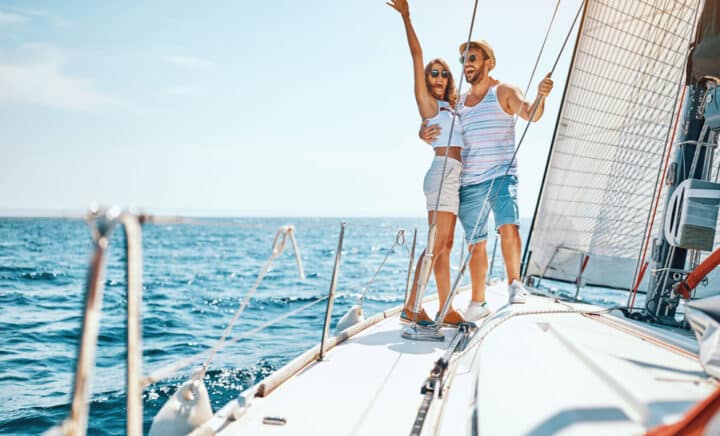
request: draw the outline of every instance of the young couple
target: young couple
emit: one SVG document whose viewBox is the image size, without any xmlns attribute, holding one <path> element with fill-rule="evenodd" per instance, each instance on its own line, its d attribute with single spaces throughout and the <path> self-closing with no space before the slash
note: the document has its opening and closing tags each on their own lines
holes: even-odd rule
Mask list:
<svg viewBox="0 0 720 436">
<path fill-rule="evenodd" d="M 517 197 L 517 165 L 513 157 L 515 149 L 515 115 L 528 121 L 537 105 L 532 121 L 537 121 L 543 114 L 545 97 L 552 91 L 553 81 L 547 76 L 540 83 L 535 101 L 529 103 L 517 87 L 496 80 L 488 74 L 495 66 L 494 51 L 487 42 L 480 40 L 462 44 L 459 48 L 466 81 L 471 85 L 470 91 L 458 97 L 450 68 L 444 60 L 435 58 L 424 67 L 422 50 L 411 22 L 407 0 L 390 0 L 387 4 L 399 12 L 404 22 L 413 63 L 415 97 L 423 122 L 419 136 L 433 146 L 435 156 L 424 180 L 424 191 L 427 201 L 428 221 L 431 225 L 435 219 L 437 235 L 433 249 L 433 268 L 441 308 L 450 293 L 450 258 L 456 221 L 458 216 L 464 228 L 471 257 L 470 264 L 472 300 L 462 314 L 451 308 L 442 322 L 456 325 L 465 320 L 475 321 L 491 313 L 485 302 L 485 285 L 488 263 L 486 248 L 488 201 L 501 239 L 501 247 L 509 284 L 509 303 L 525 303 L 527 292 L 519 281 L 521 246 Z M 433 321 L 423 309 L 418 313 L 412 312 L 420 273 L 421 257 L 417 265 L 411 294 L 401 316 L 405 320 L 416 320 L 425 326 Z M 447 160 L 442 188 L 440 184 L 446 154 Z"/>
</svg>

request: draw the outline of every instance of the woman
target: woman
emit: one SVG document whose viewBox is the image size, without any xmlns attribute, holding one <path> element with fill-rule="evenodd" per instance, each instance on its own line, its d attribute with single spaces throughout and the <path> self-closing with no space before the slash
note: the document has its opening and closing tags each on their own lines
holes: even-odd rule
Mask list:
<svg viewBox="0 0 720 436">
<path fill-rule="evenodd" d="M 442 133 L 432 144 L 435 156 L 424 180 L 424 191 L 426 198 L 429 225 L 436 224 L 436 238 L 433 249 L 433 266 L 439 299 L 439 307 L 442 307 L 450 292 L 450 259 L 459 203 L 459 191 L 461 171 L 462 131 L 459 118 L 455 116 L 454 127 L 452 126 L 457 95 L 452 74 L 446 62 L 440 59 L 433 59 L 424 68 L 422 50 L 410 20 L 407 0 L 392 0 L 386 3 L 399 12 L 404 22 L 413 63 L 415 96 L 420 115 L 427 124 L 439 124 L 442 128 Z M 432 320 L 423 309 L 418 313 L 414 313 L 413 309 L 424 252 L 417 263 L 412 290 L 400 318 L 406 321 L 416 320 L 421 325 L 428 325 Z M 463 317 L 455 310 L 451 308 L 443 321 L 446 324 L 458 324 L 464 321 Z M 441 176 L 445 165 L 445 178 Z"/>
</svg>

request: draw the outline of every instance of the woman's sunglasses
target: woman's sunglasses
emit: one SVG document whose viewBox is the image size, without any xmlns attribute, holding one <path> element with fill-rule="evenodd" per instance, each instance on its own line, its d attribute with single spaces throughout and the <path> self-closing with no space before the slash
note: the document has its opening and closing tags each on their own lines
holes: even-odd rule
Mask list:
<svg viewBox="0 0 720 436">
<path fill-rule="evenodd" d="M 477 56 L 474 54 L 470 54 L 472 55 L 468 56 L 468 61 L 470 62 L 474 62 L 477 60 Z M 461 64 L 465 64 L 465 57 L 463 56 L 461 56 L 459 60 Z"/>
<path fill-rule="evenodd" d="M 430 71 L 430 76 L 434 78 L 438 78 L 436 77 L 441 76 L 444 78 L 448 78 L 449 76 L 449 74 L 447 70 L 443 70 L 441 71 L 434 69 Z"/>
</svg>

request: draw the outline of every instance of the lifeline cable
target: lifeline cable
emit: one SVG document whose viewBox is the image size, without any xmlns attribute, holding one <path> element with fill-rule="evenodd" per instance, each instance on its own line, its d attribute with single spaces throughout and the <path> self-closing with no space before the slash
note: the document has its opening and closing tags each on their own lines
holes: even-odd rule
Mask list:
<svg viewBox="0 0 720 436">
<path fill-rule="evenodd" d="M 405 233 L 404 229 L 400 229 L 397 233 L 394 241 L 392 246 L 388 251 L 385 257 L 376 270 L 371 278 L 368 283 L 366 283 L 361 294 L 358 301 L 358 305 L 362 308 L 363 303 L 366 297 L 370 287 L 375 281 L 379 273 L 382 269 L 389 258 L 395 251 L 396 247 L 404 246 L 407 251 L 407 243 L 405 237 Z"/>
<path fill-rule="evenodd" d="M 208 354 L 211 350 L 206 350 L 201 352 L 180 361 L 158 369 L 141 380 L 141 385 L 144 387 L 161 380 L 167 378 L 181 369 L 190 365 L 195 361 Z M 330 298 L 326 295 L 317 298 L 307 303 L 302 306 L 284 314 L 279 317 L 264 323 L 250 330 L 226 340 L 225 345 L 233 344 L 243 339 L 250 337 L 266 328 L 276 324 L 317 304 Z"/>
</svg>

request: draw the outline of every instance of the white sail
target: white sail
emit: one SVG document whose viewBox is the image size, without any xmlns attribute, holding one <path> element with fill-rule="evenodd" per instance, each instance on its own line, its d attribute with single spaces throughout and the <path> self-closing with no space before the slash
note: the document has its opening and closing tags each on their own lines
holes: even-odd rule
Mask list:
<svg viewBox="0 0 720 436">
<path fill-rule="evenodd" d="M 653 197 L 676 112 L 689 45 L 693 37 L 699 0 L 604 0 L 588 2 L 577 42 L 535 221 L 530 241 L 527 274 L 572 281 L 578 276 L 583 254 L 591 256 L 582 277 L 590 284 L 630 289 L 641 250 L 649 211 L 654 204 Z M 663 204 L 661 200 L 654 228 L 660 225 Z"/>
</svg>

